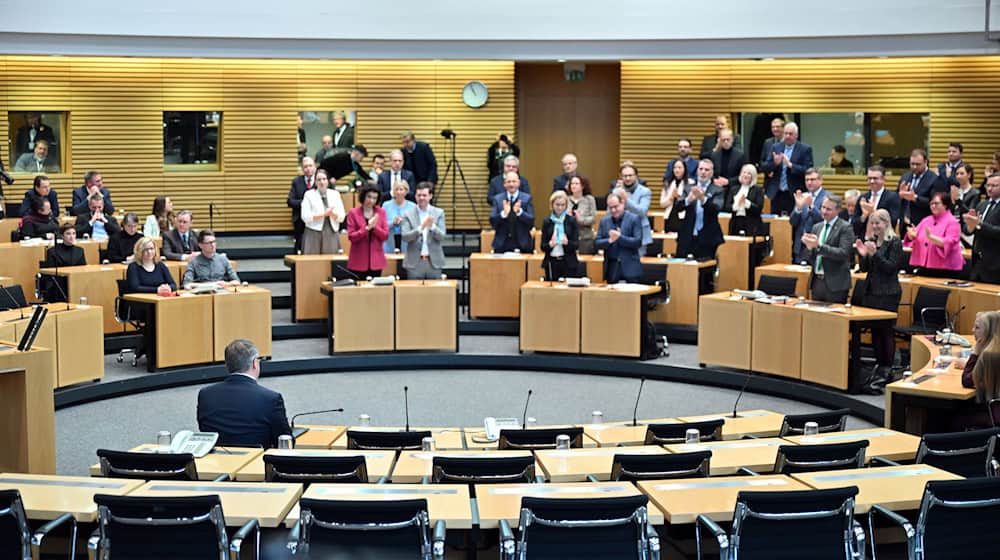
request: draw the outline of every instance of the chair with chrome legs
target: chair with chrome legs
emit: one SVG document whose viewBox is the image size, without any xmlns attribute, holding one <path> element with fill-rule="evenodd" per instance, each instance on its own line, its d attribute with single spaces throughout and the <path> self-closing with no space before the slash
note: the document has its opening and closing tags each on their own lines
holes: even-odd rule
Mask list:
<svg viewBox="0 0 1000 560">
<path fill-rule="evenodd" d="M 422 446 L 422 440 L 432 435 L 430 430 L 412 431 L 347 430 L 347 448 L 353 450 L 419 450 Z"/>
<path fill-rule="evenodd" d="M 265 482 L 298 483 L 308 484 L 315 483 L 368 483 L 369 479 L 365 455 L 351 456 L 299 456 L 264 454 L 263 459 L 265 470 Z"/>
<path fill-rule="evenodd" d="M 850 414 L 850 409 L 839 409 L 815 413 L 809 413 L 794 415 L 786 415 L 783 420 L 778 437 L 804 435 L 805 424 L 809 422 L 815 422 L 818 426 L 818 433 L 823 433 L 845 431 L 847 418 Z"/>
<path fill-rule="evenodd" d="M 41 550 L 43 539 L 58 528 L 64 526 L 69 528 L 67 558 L 74 559 L 77 530 L 77 524 L 71 513 L 64 513 L 32 532 L 19 490 L 0 490 L 0 557 L 21 560 L 38 560 L 41 556 Z"/>
<path fill-rule="evenodd" d="M 559 435 L 569 435 L 571 448 L 579 448 L 583 446 L 583 427 L 566 427 L 563 428 L 501 429 L 499 436 L 498 449 L 525 450 L 556 449 L 556 440 Z"/>
<path fill-rule="evenodd" d="M 645 439 L 645 445 L 661 445 L 685 443 L 687 431 L 693 429 L 699 431 L 699 441 L 720 441 L 722 437 L 722 429 L 724 425 L 723 418 L 695 422 L 648 424 Z"/>
<path fill-rule="evenodd" d="M 699 478 L 708 477 L 710 473 L 710 460 L 713 453 L 709 450 L 692 452 L 664 454 L 630 454 L 626 452 L 615 454 L 613 459 L 610 477 L 610 481 L 624 481 L 633 482 L 641 480 L 685 478 Z"/>
</svg>

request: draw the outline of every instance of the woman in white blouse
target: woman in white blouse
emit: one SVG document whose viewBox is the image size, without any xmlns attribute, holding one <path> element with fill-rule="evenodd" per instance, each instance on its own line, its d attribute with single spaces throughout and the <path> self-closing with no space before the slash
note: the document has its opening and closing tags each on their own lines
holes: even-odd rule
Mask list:
<svg viewBox="0 0 1000 560">
<path fill-rule="evenodd" d="M 741 169 L 739 177 L 739 184 L 729 186 L 726 197 L 724 211 L 732 214 L 728 234 L 750 236 L 763 234 L 763 225 L 761 215 L 764 199 L 764 189 L 756 185 L 757 175 L 756 167 L 751 164 L 745 164 Z"/>
<path fill-rule="evenodd" d="M 316 188 L 306 191 L 301 206 L 301 218 L 306 226 L 303 235 L 303 254 L 337 254 L 341 249 L 339 239 L 339 231 L 340 225 L 346 215 L 340 194 L 334 189 L 329 189 L 329 179 L 326 171 L 321 169 L 316 171 L 314 179 Z"/>
</svg>

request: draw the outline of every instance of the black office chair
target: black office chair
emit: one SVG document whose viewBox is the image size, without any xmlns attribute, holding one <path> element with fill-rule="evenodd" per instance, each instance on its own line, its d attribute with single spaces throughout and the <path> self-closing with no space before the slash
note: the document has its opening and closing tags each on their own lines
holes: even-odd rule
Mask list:
<svg viewBox="0 0 1000 560">
<path fill-rule="evenodd" d="M 667 264 L 653 263 L 641 263 L 642 274 L 639 283 L 651 286 L 656 286 L 660 288 L 659 292 L 649 295 L 647 299 L 651 307 L 657 304 L 665 304 L 670 302 L 670 285 L 667 279 L 667 272 L 668 268 Z"/>
<path fill-rule="evenodd" d="M 94 498 L 98 511 L 97 529 L 88 541 L 89 557 L 110 560 L 119 558 L 168 559 L 202 559 L 239 558 L 244 549 L 253 558 L 259 558 L 260 533 L 258 521 L 254 519 L 243 525 L 232 538 L 228 538 L 222 505 L 218 495 L 182 497 L 137 497 L 97 494 Z"/>
<path fill-rule="evenodd" d="M 422 440 L 432 435 L 429 430 L 417 431 L 379 431 L 347 430 L 347 448 L 354 450 L 418 450 L 422 448 Z"/>
<path fill-rule="evenodd" d="M 873 505 L 869 513 L 869 531 L 872 541 L 872 560 L 877 560 L 875 521 L 880 517 L 890 520 L 904 530 L 907 546 L 907 559 L 912 560 L 964 560 L 972 558 L 986 558 L 996 553 L 997 541 L 996 531 L 1000 523 L 1000 478 L 975 478 L 966 480 L 928 481 L 925 487 L 915 528 L 908 519 L 880 505 Z"/>
<path fill-rule="evenodd" d="M 117 451 L 98 448 L 97 452 L 102 476 L 106 477 L 148 480 L 180 480 L 195 481 L 199 479 L 194 457 L 189 453 L 150 453 Z"/>
<path fill-rule="evenodd" d="M 296 456 L 265 454 L 263 458 L 265 469 L 265 482 L 305 483 L 368 483 L 369 479 L 365 456 Z"/>
<path fill-rule="evenodd" d="M 724 425 L 724 418 L 715 419 L 695 422 L 648 424 L 645 439 L 645 445 L 659 445 L 685 443 L 687 431 L 691 429 L 699 430 L 699 441 L 722 441 L 722 429 Z"/>
<path fill-rule="evenodd" d="M 315 558 L 331 557 L 339 551 L 343 558 L 355 557 L 372 558 L 420 558 L 426 560 L 444 557 L 445 523 L 441 520 L 436 521 L 432 536 L 426 499 L 387 501 L 326 500 L 302 498 L 300 502 L 300 519 L 289 535 L 288 549 L 294 554 Z"/>
<path fill-rule="evenodd" d="M 804 445 L 782 445 L 778 447 L 777 455 L 773 472 L 777 474 L 793 474 L 797 473 L 848 469 L 864 467 L 865 463 L 866 450 L 869 445 L 868 439 L 850 442 L 830 444 Z"/>
<path fill-rule="evenodd" d="M 32 560 L 40 558 L 43 539 L 56 529 L 64 526 L 68 527 L 68 558 L 74 558 L 77 532 L 77 524 L 71 513 L 61 514 L 55 519 L 46 523 L 34 532 L 31 531 L 30 524 L 24 508 L 22 499 L 18 490 L 0 490 L 0 557 L 15 559 Z"/>
<path fill-rule="evenodd" d="M 713 453 L 709 450 L 690 452 L 666 454 L 630 454 L 624 453 L 614 455 L 610 477 L 610 481 L 624 481 L 633 482 L 641 480 L 685 478 L 701 478 L 710 476 L 710 460 Z"/>
<path fill-rule="evenodd" d="M 6 295 L 0 294 L 0 311 L 4 311 L 14 309 L 23 308 L 28 306 L 22 287 L 18 284 L 12 284 L 14 285 L 4 286 L 0 292 L 6 291 Z"/>
<path fill-rule="evenodd" d="M 793 277 L 777 276 L 762 274 L 758 282 L 756 289 L 762 291 L 771 296 L 782 296 L 795 297 L 797 279 Z"/>
<path fill-rule="evenodd" d="M 696 524 L 697 558 L 701 559 L 703 554 L 701 532 L 706 529 L 719 543 L 720 559 L 737 558 L 741 560 L 794 560 L 813 558 L 854 560 L 865 557 L 865 534 L 860 523 L 854 519 L 854 508 L 858 487 L 852 487 L 819 490 L 739 492 L 735 506 L 731 534 L 727 535 L 721 527 L 705 515 L 699 515 Z"/>
<path fill-rule="evenodd" d="M 142 306 L 133 303 L 123 297 L 128 292 L 127 279 L 116 279 L 117 295 L 114 302 L 114 320 L 123 327 L 127 324 L 135 329 L 140 341 L 136 349 L 126 348 L 121 349 L 116 360 L 118 364 L 123 362 L 126 354 L 133 354 L 131 365 L 137 368 L 139 358 L 146 354 L 145 343 L 146 314 Z"/>
<path fill-rule="evenodd" d="M 646 252 L 645 254 L 648 256 L 659 257 L 665 257 L 666 255 L 664 249 L 664 238 L 660 238 L 654 237 L 649 245 L 647 245 Z"/>
<path fill-rule="evenodd" d="M 555 449 L 557 435 L 569 435 L 571 448 L 581 448 L 583 441 L 583 427 L 566 427 L 565 428 L 525 429 L 501 429 L 497 449 L 528 450 Z"/>
<path fill-rule="evenodd" d="M 923 436 L 917 451 L 916 462 L 933 466 L 967 478 L 980 477 L 997 477 L 998 469 L 995 453 L 1000 430 L 994 428 L 962 432 L 933 434 L 927 434 Z"/>
<path fill-rule="evenodd" d="M 521 457 L 456 457 L 434 456 L 432 460 L 432 468 L 431 483 L 441 483 L 481 484 L 504 483 L 523 483 L 544 482 L 536 476 L 535 459 L 533 454 Z"/>
<path fill-rule="evenodd" d="M 648 519 L 647 495 L 586 499 L 552 499 L 526 496 L 522 498 L 517 540 L 507 520 L 500 520 L 500 544 L 501 558 L 505 560 L 524 560 L 530 556 L 531 560 L 546 559 L 586 558 L 590 560 L 659 559 L 660 550 L 659 537 Z"/>
<path fill-rule="evenodd" d="M 66 278 L 50 274 L 36 273 L 36 292 L 41 299 L 47 303 L 66 303 L 68 295 L 68 284 Z M 47 260 L 43 260 L 38 263 L 39 268 L 45 268 L 52 266 Z"/>
<path fill-rule="evenodd" d="M 809 422 L 814 422 L 818 424 L 819 433 L 838 432 L 845 430 L 847 418 L 850 414 L 850 409 L 838 409 L 836 410 L 814 413 L 809 413 L 794 415 L 785 415 L 778 437 L 804 435 L 805 424 Z"/>
<path fill-rule="evenodd" d="M 937 331 L 951 326 L 947 310 L 947 304 L 951 291 L 947 289 L 920 286 L 912 304 L 912 325 L 894 327 L 894 331 L 897 337 L 903 339 L 908 342 L 912 336 L 924 334 L 933 334 Z"/>
</svg>

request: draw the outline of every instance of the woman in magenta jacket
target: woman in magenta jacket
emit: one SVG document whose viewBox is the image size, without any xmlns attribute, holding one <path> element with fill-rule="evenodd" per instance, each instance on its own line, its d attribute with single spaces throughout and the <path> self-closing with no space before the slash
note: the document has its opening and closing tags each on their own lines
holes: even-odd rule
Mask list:
<svg viewBox="0 0 1000 560">
<path fill-rule="evenodd" d="M 351 243 L 347 268 L 362 278 L 380 276 L 386 262 L 383 245 L 388 236 L 388 225 L 385 211 L 378 206 L 381 195 L 377 187 L 369 184 L 362 187 L 358 194 L 361 206 L 353 208 L 347 213 L 347 225 L 348 237 Z"/>
<path fill-rule="evenodd" d="M 961 231 L 958 221 L 951 212 L 951 200 L 947 193 L 934 193 L 929 202 L 931 214 L 922 220 L 916 227 L 911 226 L 907 229 L 904 247 L 911 247 L 912 251 L 909 263 L 911 267 L 918 268 L 920 275 L 942 277 L 959 277 L 964 267 L 964 259 L 962 254 Z"/>
</svg>

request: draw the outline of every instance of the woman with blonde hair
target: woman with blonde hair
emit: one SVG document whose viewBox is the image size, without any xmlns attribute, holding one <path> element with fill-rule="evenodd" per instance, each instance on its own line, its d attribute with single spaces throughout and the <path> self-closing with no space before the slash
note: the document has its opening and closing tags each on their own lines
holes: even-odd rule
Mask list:
<svg viewBox="0 0 1000 560">
<path fill-rule="evenodd" d="M 127 267 L 126 276 L 128 293 L 158 293 L 162 295 L 176 291 L 176 284 L 169 270 L 159 257 L 159 251 L 153 239 L 149 237 L 143 237 L 136 242 L 133 250 L 134 260 Z"/>
<path fill-rule="evenodd" d="M 963 430 L 993 427 L 1000 419 L 1000 407 L 995 415 L 989 404 L 991 400 L 1000 398 L 1000 346 L 995 339 L 978 358 L 973 369 L 972 377 L 976 392 L 975 402 L 970 402 L 965 410 L 957 415 L 954 419 L 952 429 L 957 430 Z"/>
<path fill-rule="evenodd" d="M 988 351 L 1000 351 L 1000 311 L 982 311 L 977 313 L 974 321 L 973 330 L 974 343 L 971 353 L 964 366 L 962 378 L 962 385 L 967 388 L 976 388 L 973 371 L 980 355 Z"/>
<path fill-rule="evenodd" d="M 396 252 L 406 253 L 406 244 L 402 239 L 401 225 L 405 214 L 416 207 L 415 203 L 407 198 L 411 190 L 408 181 L 401 180 L 392 185 L 391 198 L 382 203 L 382 207 L 385 212 L 389 227 L 389 236 L 384 243 L 384 253 L 389 254 Z"/>
<path fill-rule="evenodd" d="M 551 214 L 543 222 L 540 244 L 545 256 L 542 264 L 546 280 L 553 281 L 568 277 L 579 277 L 579 267 L 576 253 L 578 242 L 579 228 L 574 217 L 567 212 L 568 204 L 568 197 L 565 191 L 557 190 L 551 194 L 550 199 Z"/>
</svg>

